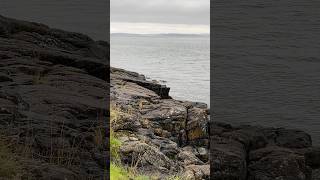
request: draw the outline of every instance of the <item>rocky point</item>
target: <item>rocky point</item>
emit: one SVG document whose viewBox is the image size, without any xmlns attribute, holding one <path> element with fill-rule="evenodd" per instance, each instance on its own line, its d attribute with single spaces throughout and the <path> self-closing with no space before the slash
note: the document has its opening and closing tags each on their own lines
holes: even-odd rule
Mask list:
<svg viewBox="0 0 320 180">
<path fill-rule="evenodd" d="M 111 122 L 111 127 L 117 134 L 122 143 L 120 150 L 121 160 L 123 164 L 129 165 L 135 162 L 138 162 L 136 166 L 140 172 L 146 175 L 156 175 L 161 179 L 177 175 L 185 179 L 209 179 L 210 172 L 208 142 L 209 142 L 207 129 L 208 119 L 208 109 L 206 104 L 186 101 L 180 101 L 173 99 L 169 96 L 169 88 L 154 81 L 147 81 L 145 77 L 137 73 L 115 68 L 111 68 L 110 95 L 111 103 L 111 107 L 120 108 L 122 112 L 128 112 L 117 121 Z"/>
</svg>

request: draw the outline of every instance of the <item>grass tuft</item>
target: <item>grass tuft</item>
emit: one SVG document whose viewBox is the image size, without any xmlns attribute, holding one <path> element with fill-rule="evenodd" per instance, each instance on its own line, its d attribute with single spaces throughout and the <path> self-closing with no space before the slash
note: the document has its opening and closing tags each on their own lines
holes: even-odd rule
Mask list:
<svg viewBox="0 0 320 180">
<path fill-rule="evenodd" d="M 118 140 L 115 136 L 115 134 L 111 129 L 110 134 L 110 148 L 111 156 L 112 160 L 119 162 L 120 160 L 119 149 L 120 151 L 121 144 L 120 140 Z"/>
<path fill-rule="evenodd" d="M 115 180 L 130 180 L 151 180 L 151 178 L 147 176 L 137 175 L 136 175 L 125 168 L 121 166 L 114 164 L 116 163 L 111 163 L 110 168 L 110 179 Z"/>
<path fill-rule="evenodd" d="M 2 142 L 0 142 L 0 180 L 1 178 L 8 179 L 14 179 L 19 173 L 21 169 L 17 162 L 16 162 L 14 154 L 10 151 L 8 147 Z"/>
</svg>

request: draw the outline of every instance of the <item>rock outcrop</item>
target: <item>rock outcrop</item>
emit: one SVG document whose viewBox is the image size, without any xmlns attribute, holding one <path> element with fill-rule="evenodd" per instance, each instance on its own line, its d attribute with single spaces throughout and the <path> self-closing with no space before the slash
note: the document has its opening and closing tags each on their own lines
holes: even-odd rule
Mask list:
<svg viewBox="0 0 320 180">
<path fill-rule="evenodd" d="M 0 123 L 0 132 L 18 156 L 18 160 L 22 167 L 21 177 L 29 179 L 59 179 L 63 180 L 98 179 L 109 176 L 107 172 L 108 150 L 108 102 L 107 104 L 109 85 L 109 46 L 107 42 L 97 42 L 84 35 L 53 29 L 41 24 L 22 21 L 7 18 L 0 16 Z"/>
<path fill-rule="evenodd" d="M 310 135 L 299 130 L 291 130 L 280 128 L 267 128 L 248 126 L 233 127 L 228 124 L 215 122 L 210 124 L 210 149 L 211 179 L 224 180 L 224 179 L 237 180 L 272 180 L 276 179 L 287 180 L 311 180 L 319 178 L 319 162 L 320 154 L 318 148 L 312 147 L 312 143 Z"/>
<path fill-rule="evenodd" d="M 122 142 L 121 153 L 123 163 L 128 164 L 139 161 L 137 166 L 142 172 L 152 174 L 159 174 L 164 177 L 180 173 L 182 179 L 199 180 L 205 179 L 220 180 L 315 180 L 320 178 L 320 148 L 313 147 L 310 135 L 302 131 L 279 128 L 269 128 L 245 125 L 235 127 L 231 125 L 208 120 L 208 110 L 206 104 L 200 103 L 181 101 L 170 98 L 169 89 L 154 82 L 147 81 L 143 75 L 111 67 L 111 104 L 127 113 L 126 117 L 122 116 L 121 121 L 111 122 L 111 126 L 118 134 Z M 166 92 L 165 96 L 158 92 Z"/>
<path fill-rule="evenodd" d="M 111 127 L 116 133 L 122 144 L 120 150 L 121 159 L 123 164 L 131 165 L 134 164 L 141 173 L 148 175 L 157 175 L 160 179 L 172 176 L 178 175 L 185 179 L 209 179 L 210 174 L 207 125 L 208 123 L 208 113 L 207 104 L 173 100 L 169 95 L 169 89 L 165 85 L 161 85 L 155 82 L 147 81 L 143 75 L 115 68 L 111 68 L 110 96 L 111 100 L 111 112 L 125 112 L 121 117 L 114 121 L 111 120 Z"/>
</svg>

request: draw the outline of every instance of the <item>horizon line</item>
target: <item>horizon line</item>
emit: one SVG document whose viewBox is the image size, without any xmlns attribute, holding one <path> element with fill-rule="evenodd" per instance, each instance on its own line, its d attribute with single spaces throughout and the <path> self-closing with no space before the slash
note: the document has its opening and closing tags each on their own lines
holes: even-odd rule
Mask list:
<svg viewBox="0 0 320 180">
<path fill-rule="evenodd" d="M 138 34 L 162 34 L 166 33 L 179 34 L 209 34 L 210 32 L 210 27 L 209 25 L 189 24 L 176 24 L 154 23 L 137 23 L 115 22 L 111 22 L 110 25 L 110 32 L 113 33 L 117 33 Z"/>
<path fill-rule="evenodd" d="M 210 35 L 210 33 L 134 33 L 118 32 L 113 32 L 111 33 L 110 31 L 110 34 L 119 34 L 134 35 Z"/>
</svg>

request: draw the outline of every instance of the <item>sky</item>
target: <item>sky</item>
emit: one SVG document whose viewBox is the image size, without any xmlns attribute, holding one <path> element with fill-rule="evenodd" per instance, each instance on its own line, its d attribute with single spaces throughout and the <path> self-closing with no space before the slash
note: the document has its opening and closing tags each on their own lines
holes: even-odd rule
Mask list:
<svg viewBox="0 0 320 180">
<path fill-rule="evenodd" d="M 110 26 L 111 33 L 124 33 L 147 34 L 175 33 L 188 34 L 209 34 L 210 30 L 210 0 L 111 0 L 110 5 L 110 12 L 111 28 Z"/>
</svg>

